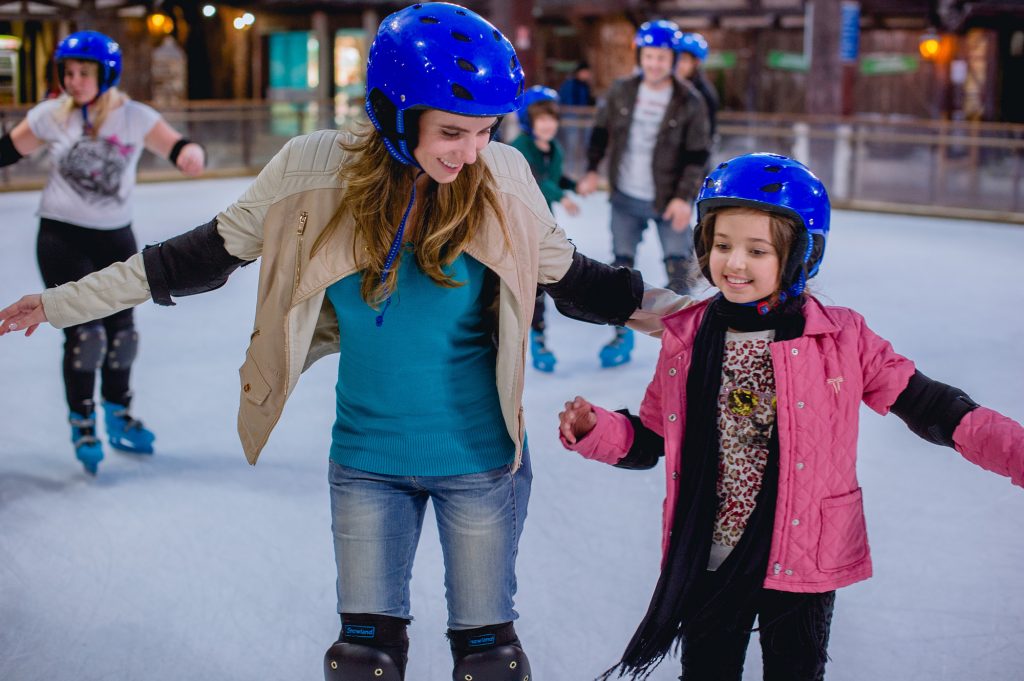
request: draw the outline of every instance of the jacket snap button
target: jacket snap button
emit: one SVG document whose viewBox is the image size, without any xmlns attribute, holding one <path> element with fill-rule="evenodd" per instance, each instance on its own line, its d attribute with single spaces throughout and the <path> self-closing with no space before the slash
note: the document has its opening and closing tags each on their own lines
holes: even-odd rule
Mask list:
<svg viewBox="0 0 1024 681">
<path fill-rule="evenodd" d="M 805 465 L 801 462 L 797 462 L 795 466 L 797 470 L 803 470 Z"/>
<path fill-rule="evenodd" d="M 677 416 L 674 412 L 668 416 L 668 420 L 671 422 L 675 422 L 677 420 Z"/>
<path fill-rule="evenodd" d="M 800 402 L 797 402 L 796 406 L 801 409 L 804 408 L 805 404 L 803 401 L 799 401 Z"/>
<path fill-rule="evenodd" d="M 792 521 L 792 525 L 794 526 L 798 526 L 800 523 L 799 519 L 793 519 Z"/>
<path fill-rule="evenodd" d="M 790 569 L 788 569 L 784 572 L 787 576 L 791 576 L 793 573 L 794 572 Z"/>
<path fill-rule="evenodd" d="M 797 348 L 793 348 L 791 351 L 791 354 L 795 356 L 799 354 L 799 352 Z"/>
<path fill-rule="evenodd" d="M 677 372 L 676 368 L 672 367 L 674 368 L 670 368 L 668 371 L 669 376 L 674 376 L 678 373 Z"/>
<path fill-rule="evenodd" d="M 249 393 L 251 389 L 251 385 L 247 383 L 243 386 L 243 391 L 247 393 L 248 391 Z"/>
<path fill-rule="evenodd" d="M 672 474 L 672 478 L 673 480 L 677 480 L 679 476 L 679 473 L 676 471 L 675 470 Z"/>
</svg>

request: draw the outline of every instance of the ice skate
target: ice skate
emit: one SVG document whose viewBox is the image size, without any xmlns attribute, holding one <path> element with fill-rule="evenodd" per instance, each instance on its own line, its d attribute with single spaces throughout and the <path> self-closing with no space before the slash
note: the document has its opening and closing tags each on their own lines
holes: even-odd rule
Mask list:
<svg viewBox="0 0 1024 681">
<path fill-rule="evenodd" d="M 104 402 L 105 423 L 108 439 L 111 446 L 121 451 L 138 454 L 152 454 L 155 435 L 143 426 L 142 422 L 128 415 L 128 407 L 111 402 Z"/>
<path fill-rule="evenodd" d="M 553 372 L 557 360 L 551 351 L 546 348 L 545 339 L 543 331 L 531 330 L 530 335 L 530 347 L 533 367 L 539 371 L 547 373 Z"/>
<path fill-rule="evenodd" d="M 634 345 L 634 332 L 626 327 L 617 327 L 615 338 L 601 349 L 600 354 L 600 360 L 603 368 L 608 368 L 621 365 L 629 362 Z"/>
</svg>

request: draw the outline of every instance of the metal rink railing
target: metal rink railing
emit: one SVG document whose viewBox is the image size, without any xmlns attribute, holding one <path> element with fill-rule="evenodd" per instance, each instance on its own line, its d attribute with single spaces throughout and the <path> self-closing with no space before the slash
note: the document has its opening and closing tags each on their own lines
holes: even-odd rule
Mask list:
<svg viewBox="0 0 1024 681">
<path fill-rule="evenodd" d="M 1024 224 L 1024 125 L 912 119 L 892 116 L 819 117 L 733 112 L 721 112 L 711 162 L 717 163 L 739 154 L 757 151 L 780 153 L 804 162 L 825 182 L 836 207 L 897 211 L 925 215 L 977 218 Z M 169 124 L 206 147 L 208 176 L 255 175 L 290 138 L 324 128 L 344 128 L 365 120 L 361 98 L 328 102 L 280 103 L 262 101 L 233 101 L 197 102 L 181 107 L 161 110 Z M 563 107 L 559 137 L 566 154 L 565 171 L 577 178 L 586 170 L 586 149 L 595 111 L 593 107 Z M 0 190 L 36 189 L 45 182 L 48 166 L 44 152 L 0 170 Z M 167 161 L 146 153 L 140 163 L 140 181 L 165 180 L 180 177 Z M 0 131 L 6 132 L 24 117 L 27 107 L 0 108 Z"/>
</svg>

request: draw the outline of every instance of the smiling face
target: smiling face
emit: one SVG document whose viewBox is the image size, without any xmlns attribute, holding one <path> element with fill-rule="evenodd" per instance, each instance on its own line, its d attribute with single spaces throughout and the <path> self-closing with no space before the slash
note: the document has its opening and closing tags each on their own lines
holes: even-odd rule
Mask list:
<svg viewBox="0 0 1024 681">
<path fill-rule="evenodd" d="M 734 303 L 753 303 L 771 296 L 779 290 L 781 274 L 780 257 L 772 238 L 771 216 L 766 212 L 747 209 L 724 209 L 715 216 L 714 231 L 708 263 L 714 285 L 721 290 L 726 299 Z"/>
<path fill-rule="evenodd" d="M 643 75 L 644 82 L 649 86 L 655 86 L 663 84 L 672 74 L 675 54 L 672 49 L 660 47 L 642 47 L 640 51 L 640 65 Z"/>
<path fill-rule="evenodd" d="M 96 62 L 71 59 L 66 59 L 63 63 L 63 87 L 65 91 L 79 105 L 89 104 L 98 96 L 99 92 L 98 78 L 99 66 Z"/>
<path fill-rule="evenodd" d="M 453 182 L 464 166 L 475 162 L 479 153 L 490 141 L 492 128 L 497 122 L 497 117 L 470 117 L 437 110 L 427 110 L 419 118 L 419 130 L 418 143 L 413 153 L 416 160 L 430 178 L 441 184 Z"/>
</svg>

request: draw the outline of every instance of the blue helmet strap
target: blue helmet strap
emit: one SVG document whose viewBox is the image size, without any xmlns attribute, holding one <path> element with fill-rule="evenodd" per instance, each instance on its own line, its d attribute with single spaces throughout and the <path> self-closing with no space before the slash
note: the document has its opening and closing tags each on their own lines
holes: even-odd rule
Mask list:
<svg viewBox="0 0 1024 681">
<path fill-rule="evenodd" d="M 416 182 L 423 173 L 421 169 L 416 175 L 413 181 L 411 196 L 388 252 L 380 278 L 380 282 L 384 287 L 386 295 L 383 308 L 376 318 L 375 323 L 378 328 L 383 325 L 384 316 L 391 302 L 392 294 L 388 290 L 385 282 L 388 274 L 392 268 L 401 248 L 406 223 L 416 198 Z"/>
</svg>

